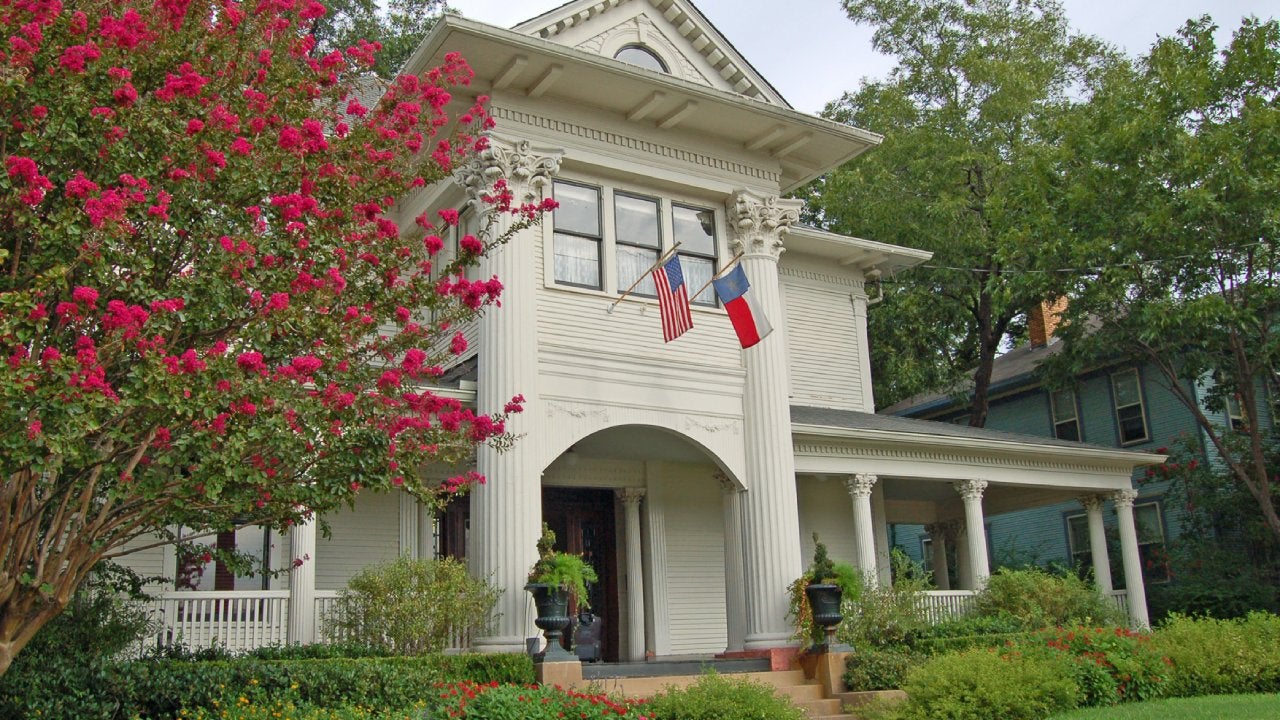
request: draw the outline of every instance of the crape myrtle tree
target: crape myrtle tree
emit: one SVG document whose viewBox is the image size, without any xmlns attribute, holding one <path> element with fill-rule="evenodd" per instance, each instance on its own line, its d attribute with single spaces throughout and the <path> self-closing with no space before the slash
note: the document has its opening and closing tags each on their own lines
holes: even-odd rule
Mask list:
<svg viewBox="0 0 1280 720">
<path fill-rule="evenodd" d="M 311 30 L 317 41 L 317 47 L 323 51 L 346 48 L 365 38 L 377 38 L 381 47 L 374 60 L 371 70 L 380 77 L 391 78 L 397 73 L 443 13 L 452 12 L 444 0 L 330 0 L 326 3 L 327 13 L 316 21 Z"/>
<path fill-rule="evenodd" d="M 973 402 L 970 425 L 985 425 L 992 361 L 1005 345 L 1025 332 L 1025 312 L 1053 294 L 1054 274 L 1026 272 L 1054 264 L 1064 242 L 1046 194 L 1060 130 L 1056 117 L 1088 92 L 1093 75 L 1110 57 L 1098 41 L 1072 33 L 1061 5 L 1051 0 L 843 0 L 850 19 L 874 27 L 873 47 L 897 59 L 897 66 L 884 81 L 863 80 L 860 88 L 826 107 L 826 116 L 885 134 L 883 145 L 811 187 L 814 220 L 833 230 L 934 252 L 933 261 L 885 284 L 885 300 L 871 316 L 872 357 L 878 405 L 891 404 L 917 393 L 950 387 L 972 369 Z"/>
<path fill-rule="evenodd" d="M 1176 35 L 1160 39 L 1137 63 L 1113 66 L 1090 104 L 1080 108 L 1076 131 L 1066 136 L 1059 213 L 1083 269 L 1071 292 L 1064 335 L 1066 352 L 1045 367 L 1059 383 L 1103 364 L 1128 361 L 1148 369 L 1188 411 L 1238 489 L 1250 497 L 1258 520 L 1280 541 L 1275 455 L 1274 412 L 1280 351 L 1280 155 L 1280 23 L 1246 18 L 1226 47 L 1218 47 L 1210 18 L 1189 21 Z M 1229 404 L 1241 419 L 1234 428 L 1218 419 Z M 1208 400 L 1202 405 L 1193 389 L 1198 384 Z"/>
<path fill-rule="evenodd" d="M 405 232 L 391 218 L 395 198 L 443 178 L 486 148 L 484 97 L 473 103 L 452 94 L 473 75 L 462 59 L 451 55 L 441 67 L 393 81 L 378 103 L 355 96 L 378 46 L 365 42 L 319 54 L 307 29 L 325 10 L 313 0 L 0 0 L 5 42 L 0 45 L 0 233 L 0 668 L 1 673 L 38 629 L 65 606 L 94 564 L 153 542 L 175 541 L 178 527 L 189 537 L 263 523 L 279 530 L 353 500 L 361 491 L 403 489 L 434 502 L 480 478 L 462 474 L 434 487 L 421 478 L 422 465 L 465 461 L 477 443 L 508 443 L 503 421 L 523 400 L 475 412 L 430 391 L 433 379 L 466 342 L 450 327 L 498 301 L 502 286 L 497 278 L 468 280 L 463 268 L 511 235 L 460 238 L 457 261 L 433 263 L 458 217 L 454 209 L 404 220 Z M 513 215 L 512 233 L 536 220 L 540 207 L 514 204 L 500 179 L 483 200 Z"/>
</svg>

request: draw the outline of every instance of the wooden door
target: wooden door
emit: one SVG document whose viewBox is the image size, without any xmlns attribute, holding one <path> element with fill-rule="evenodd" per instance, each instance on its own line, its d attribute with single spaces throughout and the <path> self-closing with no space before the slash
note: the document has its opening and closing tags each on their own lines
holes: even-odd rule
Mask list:
<svg viewBox="0 0 1280 720">
<path fill-rule="evenodd" d="M 601 655 L 605 662 L 617 662 L 619 649 L 619 626 L 614 499 L 613 491 L 595 489 L 544 488 L 542 492 L 543 518 L 555 533 L 557 550 L 581 555 L 596 571 L 599 580 L 588 588 L 590 610 L 603 621 Z"/>
</svg>

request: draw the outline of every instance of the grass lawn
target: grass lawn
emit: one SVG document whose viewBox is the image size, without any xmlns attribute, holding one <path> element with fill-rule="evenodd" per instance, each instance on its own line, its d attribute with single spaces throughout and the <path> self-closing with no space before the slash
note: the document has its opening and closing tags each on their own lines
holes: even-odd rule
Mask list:
<svg viewBox="0 0 1280 720">
<path fill-rule="evenodd" d="M 1258 694 L 1254 695 L 1231 695 L 1168 699 L 1106 708 L 1092 708 L 1055 716 L 1050 720 L 1274 720 L 1280 717 L 1280 694 Z"/>
</svg>

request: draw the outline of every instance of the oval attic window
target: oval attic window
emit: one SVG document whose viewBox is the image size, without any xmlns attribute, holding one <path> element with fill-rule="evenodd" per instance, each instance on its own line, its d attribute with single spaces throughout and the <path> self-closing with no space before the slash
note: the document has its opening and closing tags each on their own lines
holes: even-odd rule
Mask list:
<svg viewBox="0 0 1280 720">
<path fill-rule="evenodd" d="M 664 73 L 669 73 L 667 66 L 654 52 L 644 46 L 636 45 L 626 45 L 615 54 L 615 59 L 644 68 Z"/>
</svg>

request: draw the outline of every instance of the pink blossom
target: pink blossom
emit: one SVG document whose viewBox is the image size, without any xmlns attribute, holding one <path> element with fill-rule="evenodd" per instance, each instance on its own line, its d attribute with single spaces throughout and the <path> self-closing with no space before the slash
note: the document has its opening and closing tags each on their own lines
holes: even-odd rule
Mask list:
<svg viewBox="0 0 1280 720">
<path fill-rule="evenodd" d="M 455 354 L 461 354 L 467 350 L 468 343 L 465 337 L 461 332 L 457 332 L 453 337 L 450 346 L 451 351 Z"/>
<path fill-rule="evenodd" d="M 33 441 L 42 433 L 42 422 L 39 420 L 35 420 L 28 425 L 27 430 L 27 439 Z"/>
<path fill-rule="evenodd" d="M 246 371 L 262 374 L 266 374 L 266 368 L 263 356 L 260 352 L 250 351 L 239 355 L 236 362 L 239 367 Z"/>
<path fill-rule="evenodd" d="M 96 305 L 99 295 L 98 291 L 92 288 L 84 286 L 77 286 L 72 293 L 72 297 L 75 302 L 92 307 Z"/>
</svg>

